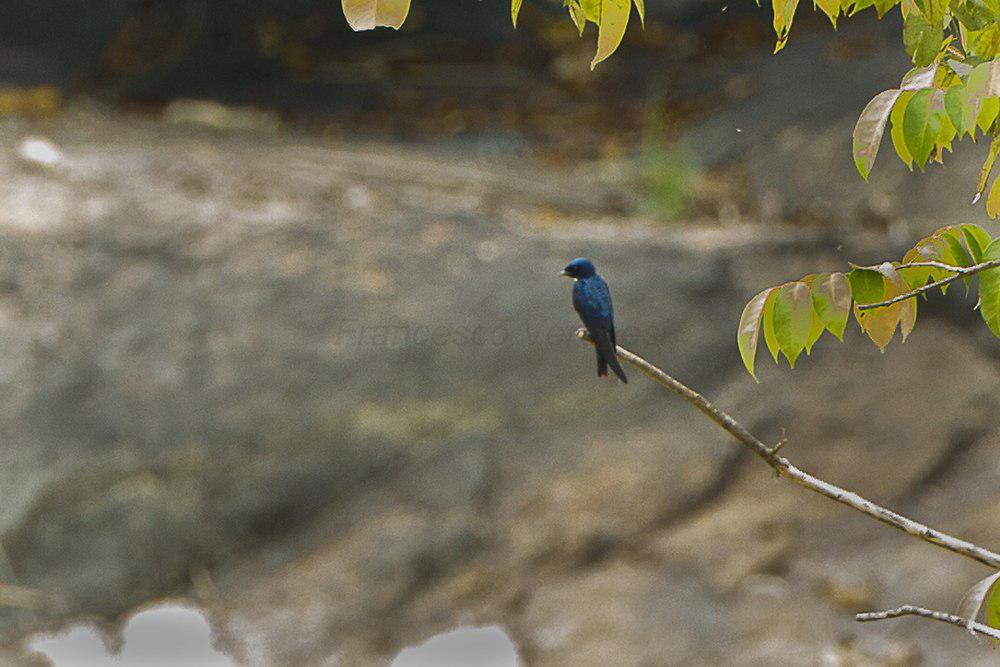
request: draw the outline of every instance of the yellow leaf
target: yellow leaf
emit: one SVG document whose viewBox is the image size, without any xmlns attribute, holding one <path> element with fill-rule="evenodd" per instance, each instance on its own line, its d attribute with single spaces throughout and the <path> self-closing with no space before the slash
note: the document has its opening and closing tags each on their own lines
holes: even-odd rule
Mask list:
<svg viewBox="0 0 1000 667">
<path fill-rule="evenodd" d="M 586 14 L 584 9 L 580 3 L 572 0 L 568 5 L 568 10 L 572 20 L 577 27 L 580 37 L 583 35 L 586 23 Z"/>
<path fill-rule="evenodd" d="M 814 6 L 820 9 L 830 19 L 834 29 L 837 27 L 837 19 L 839 15 L 841 6 L 840 0 L 814 0 Z"/>
<path fill-rule="evenodd" d="M 915 297 L 884 307 L 859 312 L 855 304 L 855 314 L 864 331 L 873 340 L 882 352 L 891 340 L 898 325 L 904 341 L 912 330 L 916 320 L 916 308 Z M 884 299 L 889 299 L 909 291 L 909 286 L 892 264 L 887 261 L 875 269 L 883 275 L 884 287 Z"/>
<path fill-rule="evenodd" d="M 778 363 L 779 359 L 780 346 L 777 340 L 774 327 L 774 298 L 777 293 L 777 288 L 773 288 L 765 301 L 762 318 L 762 324 L 764 329 L 765 339 L 765 343 L 775 362 Z"/>
<path fill-rule="evenodd" d="M 634 0 L 634 2 L 637 12 L 639 15 L 641 24 L 644 30 L 644 16 L 645 12 L 644 5 L 644 0 Z"/>
<path fill-rule="evenodd" d="M 630 0 L 600 0 L 601 14 L 600 18 L 597 51 L 591 65 L 592 70 L 601 62 L 613 54 L 620 44 L 624 35 L 630 13 L 631 5 Z"/>
<path fill-rule="evenodd" d="M 746 306 L 740 319 L 738 333 L 738 347 L 746 368 L 753 378 L 757 380 L 754 369 L 755 356 L 764 308 L 767 299 L 775 288 L 768 288 L 754 297 Z"/>
<path fill-rule="evenodd" d="M 523 0 L 511 0 L 511 15 L 513 27 L 516 29 L 517 25 L 517 21 L 520 9 L 522 5 Z"/>
<path fill-rule="evenodd" d="M 996 218 L 1000 210 L 1000 187 L 998 187 L 998 182 L 1000 182 L 1000 176 L 992 183 L 986 205 L 987 213 L 991 219 Z"/>
<path fill-rule="evenodd" d="M 772 0 L 772 4 L 774 16 L 773 25 L 777 38 L 774 54 L 778 53 L 786 44 L 798 2 L 798 0 Z"/>
<path fill-rule="evenodd" d="M 356 31 L 370 30 L 376 27 L 390 27 L 394 29 L 399 29 L 407 17 L 410 4 L 410 0 L 342 0 L 343 12 L 351 28 Z"/>
</svg>

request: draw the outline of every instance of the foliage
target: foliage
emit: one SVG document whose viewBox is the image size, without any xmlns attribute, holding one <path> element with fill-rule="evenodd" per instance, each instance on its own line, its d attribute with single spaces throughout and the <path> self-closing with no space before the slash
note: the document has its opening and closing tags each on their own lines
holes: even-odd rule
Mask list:
<svg viewBox="0 0 1000 667">
<path fill-rule="evenodd" d="M 877 94 L 863 110 L 855 126 L 853 154 L 858 171 L 867 181 L 887 125 L 896 154 L 908 167 L 922 170 L 931 163 L 943 163 L 945 152 L 952 152 L 955 140 L 985 136 L 991 139 L 991 148 L 979 178 L 976 200 L 984 193 L 1000 146 L 1000 0 L 814 0 L 814 6 L 827 16 L 835 29 L 839 18 L 873 7 L 879 19 L 898 6 L 903 19 L 902 42 L 915 67 L 903 77 L 899 86 Z M 597 25 L 598 39 L 592 69 L 616 51 L 624 36 L 633 3 L 640 20 L 644 24 L 644 0 L 562 0 L 569 17 L 582 37 L 588 23 Z M 400 28 L 408 13 L 410 0 L 342 0 L 345 15 L 354 30 L 366 30 L 381 26 Z M 786 46 L 799 0 L 771 0 L 777 52 Z M 990 217 L 1000 215 L 1000 188 L 995 181 L 986 203 Z M 511 20 L 516 27 L 523 0 L 510 0 Z"/>
<path fill-rule="evenodd" d="M 760 292 L 746 306 L 740 320 L 737 338 L 740 353 L 747 370 L 755 377 L 756 348 L 762 330 L 766 346 L 776 362 L 782 354 L 793 369 L 803 350 L 808 355 L 816 341 L 827 331 L 841 340 L 852 312 L 862 331 L 883 351 L 899 329 L 903 341 L 915 327 L 917 312 L 917 295 L 882 306 L 864 310 L 859 307 L 883 302 L 950 278 L 961 277 L 969 288 L 975 276 L 979 282 L 980 312 L 989 329 L 1000 339 L 1000 266 L 977 271 L 973 267 L 1000 260 L 1000 238 L 991 239 L 988 233 L 977 225 L 965 224 L 946 227 L 921 240 L 904 255 L 901 262 L 885 262 L 876 266 L 853 266 L 848 272 L 813 274 Z M 975 272 L 968 275 L 960 275 L 965 268 Z M 945 294 L 950 282 L 939 286 Z"/>
<path fill-rule="evenodd" d="M 665 144 L 650 144 L 644 147 L 642 161 L 642 181 L 644 201 L 650 213 L 669 221 L 680 219 L 689 211 L 694 192 L 694 181 L 697 175 L 697 166 L 693 156 L 684 146 Z"/>
<path fill-rule="evenodd" d="M 409 11 L 410 0 L 342 0 L 342 6 L 345 17 L 353 30 L 357 31 L 373 29 L 377 27 L 390 27 L 398 30 L 404 23 Z"/>
<path fill-rule="evenodd" d="M 903 78 L 899 87 L 881 92 L 873 98 L 861 113 L 853 133 L 853 151 L 856 167 L 865 180 L 869 176 L 887 124 L 890 128 L 891 141 L 899 158 L 912 170 L 914 166 L 921 170 L 931 163 L 943 163 L 945 152 L 953 151 L 953 143 L 967 136 L 974 141 L 979 137 L 988 137 L 992 144 L 980 174 L 976 197 L 977 202 L 986 189 L 1000 146 L 998 115 L 1000 111 L 1000 59 L 981 63 L 976 55 L 957 59 L 961 51 L 949 43 L 948 48 L 937 55 L 931 64 L 911 70 Z M 1000 181 L 995 180 L 987 200 L 987 211 L 991 218 L 1000 213 Z"/>
<path fill-rule="evenodd" d="M 694 197 L 699 168 L 696 152 L 684 143 L 671 140 L 667 129 L 667 121 L 663 112 L 667 105 L 666 97 L 661 89 L 654 85 L 647 100 L 641 145 L 641 179 L 644 206 L 651 214 L 666 220 L 676 220 L 687 214 Z"/>
</svg>

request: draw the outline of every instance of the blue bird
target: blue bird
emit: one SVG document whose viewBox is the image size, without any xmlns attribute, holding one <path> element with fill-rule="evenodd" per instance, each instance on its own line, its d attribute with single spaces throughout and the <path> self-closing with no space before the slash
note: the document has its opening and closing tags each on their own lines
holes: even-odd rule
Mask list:
<svg viewBox="0 0 1000 667">
<path fill-rule="evenodd" d="M 578 258 L 571 261 L 560 274 L 574 279 L 573 294 L 573 306 L 594 341 L 597 357 L 598 376 L 606 376 L 609 364 L 622 383 L 627 383 L 627 379 L 617 359 L 614 320 L 610 291 L 606 283 L 597 272 L 592 262 L 586 258 Z"/>
</svg>

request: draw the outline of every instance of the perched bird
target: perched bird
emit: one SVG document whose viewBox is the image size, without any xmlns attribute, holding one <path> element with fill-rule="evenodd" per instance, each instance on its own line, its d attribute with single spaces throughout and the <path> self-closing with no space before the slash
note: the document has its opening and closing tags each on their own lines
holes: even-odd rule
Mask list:
<svg viewBox="0 0 1000 667">
<path fill-rule="evenodd" d="M 623 383 L 628 382 L 616 356 L 616 342 L 613 311 L 610 292 L 606 283 L 597 272 L 592 262 L 585 258 L 576 258 L 561 271 L 561 275 L 574 279 L 573 294 L 573 305 L 584 325 L 594 341 L 597 357 L 598 376 L 606 376 L 609 365 Z"/>
</svg>

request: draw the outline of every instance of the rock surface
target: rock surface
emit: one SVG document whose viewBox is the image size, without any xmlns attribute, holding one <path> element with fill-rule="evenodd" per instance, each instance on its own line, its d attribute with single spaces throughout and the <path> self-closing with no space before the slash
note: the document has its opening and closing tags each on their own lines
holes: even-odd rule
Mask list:
<svg viewBox="0 0 1000 667">
<path fill-rule="evenodd" d="M 0 469 L 3 581 L 59 595 L 60 608 L 5 609 L 2 630 L 9 642 L 33 628 L 85 613 L 113 617 L 152 599 L 185 593 L 207 605 L 231 649 L 256 664 L 383 664 L 402 647 L 459 624 L 502 624 L 530 664 L 840 664 L 988 663 L 993 654 L 958 630 L 911 619 L 857 627 L 852 611 L 911 602 L 948 609 L 985 570 L 776 479 L 687 406 L 635 373 L 626 387 L 595 379 L 593 352 L 577 341 L 567 285 L 555 275 L 569 257 L 590 254 L 613 286 L 622 342 L 705 392 L 767 440 L 788 436 L 787 454 L 807 469 L 961 536 L 996 545 L 999 356 L 961 294 L 931 300 L 910 340 L 880 356 L 851 329 L 849 345 L 823 340 L 794 373 L 764 364 L 760 386 L 741 370 L 733 339 L 741 307 L 760 288 L 804 273 L 885 255 L 898 242 L 878 231 L 826 231 L 769 226 L 667 226 L 613 215 L 615 188 L 583 173 L 536 172 L 519 160 L 479 162 L 373 145 L 332 144 L 305 136 L 196 130 L 80 109 L 41 128 L 6 124 L 0 139 L 0 372 L 4 464 Z M 16 158 L 21 139 L 43 133 L 62 154 L 59 171 L 32 170 Z"/>
</svg>

